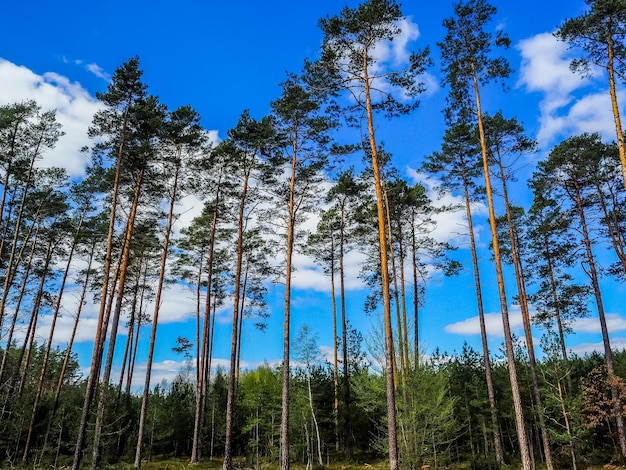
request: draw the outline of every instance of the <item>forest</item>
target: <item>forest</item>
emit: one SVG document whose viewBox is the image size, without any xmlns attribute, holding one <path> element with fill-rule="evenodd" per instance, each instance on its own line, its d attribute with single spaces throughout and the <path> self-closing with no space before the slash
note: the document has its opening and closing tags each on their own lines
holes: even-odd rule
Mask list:
<svg viewBox="0 0 626 470">
<path fill-rule="evenodd" d="M 400 37 L 404 14 L 396 0 L 368 0 L 318 21 L 324 38 L 314 60 L 304 58 L 301 72 L 288 74 L 267 116 L 255 117 L 245 110 L 224 139 L 214 143 L 191 104 L 171 110 L 148 90 L 138 56 L 118 66 L 105 91 L 96 94 L 101 106 L 91 121 L 84 178 L 69 177 L 64 169 L 40 164 L 65 133 L 54 112 L 31 100 L 0 106 L 0 468 L 257 468 L 506 469 L 616 468 L 626 464 L 626 352 L 612 346 L 603 289 L 607 280 L 619 285 L 626 280 L 626 153 L 617 92 L 626 78 L 626 0 L 585 0 L 588 8 L 580 17 L 565 18 L 553 35 L 578 52 L 570 71 L 585 77 L 600 68 L 606 76 L 615 133 L 609 143 L 597 133 L 574 134 L 558 143 L 534 168 L 526 183 L 531 203 L 517 206 L 512 190 L 524 161 L 537 147 L 521 121 L 483 103 L 484 94 L 505 93 L 513 70 L 503 53 L 512 43 L 503 29 L 492 27 L 496 8 L 486 0 L 458 0 L 452 17 L 443 20 L 447 36 L 436 47 L 413 51 L 405 68 L 381 60 L 381 50 Z M 472 295 L 481 330 L 480 351 L 466 343 L 460 351 L 424 353 L 419 327 L 428 284 L 434 278 L 458 275 L 461 270 L 472 272 Z M 439 54 L 446 93 L 445 132 L 438 150 L 424 157 L 418 170 L 424 179 L 408 180 L 383 144 L 385 124 L 417 110 L 434 54 Z M 294 259 L 302 254 L 311 257 L 324 273 L 331 293 L 332 353 L 322 355 L 318 332 L 308 325 L 293 329 Z M 174 345 L 160 341 L 159 314 L 171 286 L 184 285 L 194 297 L 195 332 L 189 338 L 181 334 Z M 282 319 L 282 363 L 243 367 L 244 329 L 265 329 L 269 317 Z M 347 268 L 356 252 L 367 294 L 360 313 L 381 319 L 370 332 L 359 331 L 347 316 Z M 587 317 L 600 325 L 603 350 L 578 356 L 567 345 L 577 320 Z M 489 349 L 484 297 L 488 288 L 498 294 L 504 339 L 499 350 Z M 473 262 L 459 262 L 457 243 L 434 236 L 438 221 L 450 211 L 462 212 L 464 225 L 456 228 Z M 98 311 L 87 370 L 82 370 L 76 349 L 85 309 Z M 172 349 L 185 363 L 174 380 L 155 383 L 153 373 L 159 350 Z M 182 199 L 191 196 L 202 202 L 202 212 L 187 225 L 177 229 Z M 509 322 L 512 303 L 521 311 L 524 335 L 517 338 Z M 228 310 L 230 336 L 216 339 L 218 313 Z M 74 324 L 70 337 L 59 344 L 57 322 L 69 316 Z M 281 285 L 283 309 L 269 308 L 269 286 Z M 497 283 L 486 287 L 478 259 L 487 259 Z M 227 365 L 215 360 L 217 340 L 230 344 Z M 489 245 L 476 242 L 479 232 L 489 235 Z M 437 182 L 436 192 L 424 185 L 425 177 Z M 454 195 L 454 205 L 440 203 L 446 195 Z"/>
</svg>

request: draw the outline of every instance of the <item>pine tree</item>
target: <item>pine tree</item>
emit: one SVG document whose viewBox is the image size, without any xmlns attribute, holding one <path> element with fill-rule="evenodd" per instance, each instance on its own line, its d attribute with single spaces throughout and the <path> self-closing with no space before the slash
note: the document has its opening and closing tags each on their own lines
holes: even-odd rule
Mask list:
<svg viewBox="0 0 626 470">
<path fill-rule="evenodd" d="M 408 66 L 401 70 L 391 70 L 383 64 L 375 62 L 374 47 L 392 39 L 400 34 L 398 22 L 402 17 L 399 5 L 393 0 L 370 0 L 353 9 L 345 7 L 338 16 L 322 19 L 319 24 L 324 34 L 321 57 L 317 62 L 307 64 L 307 79 L 313 89 L 335 96 L 341 93 L 349 93 L 354 99 L 345 106 L 352 117 L 365 115 L 367 128 L 366 154 L 371 158 L 377 210 L 380 264 L 382 276 L 383 315 L 385 325 L 388 429 L 390 470 L 396 470 L 399 464 L 398 460 L 393 357 L 393 338 L 391 320 L 386 224 L 384 208 L 383 189 L 375 128 L 374 115 L 380 112 L 393 116 L 409 112 L 418 104 L 414 99 L 423 89 L 423 84 L 418 78 L 428 61 L 426 51 L 411 55 Z M 411 102 L 402 102 L 392 91 L 401 91 Z"/>
</svg>

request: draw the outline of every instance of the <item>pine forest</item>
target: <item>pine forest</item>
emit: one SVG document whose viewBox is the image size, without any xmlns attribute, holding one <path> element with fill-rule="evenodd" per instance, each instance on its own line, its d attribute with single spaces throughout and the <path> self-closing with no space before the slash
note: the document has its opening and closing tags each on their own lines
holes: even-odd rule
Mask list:
<svg viewBox="0 0 626 470">
<path fill-rule="evenodd" d="M 0 107 L 0 468 L 141 469 L 173 468 L 272 469 L 558 469 L 617 468 L 626 465 L 626 352 L 611 343 L 613 307 L 607 307 L 608 286 L 624 298 L 626 276 L 626 152 L 618 96 L 626 77 L 626 0 L 586 0 L 586 12 L 554 26 L 554 37 L 577 54 L 569 73 L 581 80 L 600 71 L 606 79 L 614 125 L 611 140 L 597 133 L 574 134 L 554 145 L 544 159 L 524 122 L 500 108 L 512 86 L 512 67 L 504 52 L 512 45 L 505 29 L 494 26 L 497 9 L 486 0 L 457 0 L 452 17 L 441 19 L 447 35 L 428 47 L 413 50 L 403 65 L 385 59 L 386 52 L 401 40 L 406 12 L 395 0 L 369 0 L 318 20 L 323 40 L 298 71 L 289 71 L 263 117 L 242 109 L 238 123 L 221 139 L 214 139 L 191 104 L 171 110 L 145 81 L 139 56 L 118 65 L 105 90 L 96 94 L 100 105 L 89 127 L 83 178 L 70 177 L 63 168 L 40 164 L 66 132 L 53 110 L 29 99 Z M 448 351 L 419 329 L 432 313 L 422 309 L 437 282 L 459 276 L 466 278 L 468 305 L 457 306 L 480 323 L 480 343 Z M 409 178 L 387 146 L 394 123 L 423 108 L 430 70 L 436 66 L 446 95 L 444 112 L 433 110 L 431 119 L 446 122 L 438 150 L 429 154 L 413 148 L 415 175 Z M 311 310 L 304 319 L 294 304 L 296 260 L 306 256 L 323 276 L 330 299 L 324 310 Z M 165 342 L 159 317 L 175 286 L 184 287 L 196 308 L 189 316 L 193 329 Z M 281 325 L 281 337 L 256 335 L 281 346 L 282 360 L 251 365 L 243 360 L 251 332 L 262 333 L 270 320 Z M 581 321 L 593 323 L 601 333 L 602 349 L 577 355 L 568 343 Z M 154 380 L 165 350 L 181 358 L 174 380 Z M 497 299 L 499 337 L 490 336 L 490 299 Z M 190 197 L 202 208 L 187 224 L 182 216 Z M 71 322 L 71 333 L 59 340 L 60 321 Z M 88 328 L 80 314 L 97 311 Z M 358 293 L 351 282 L 355 270 L 363 288 Z M 322 328 L 333 347 L 320 347 Z M 453 212 L 463 224 L 445 224 Z M 439 301 L 457 303 L 454 291 Z"/>
</svg>

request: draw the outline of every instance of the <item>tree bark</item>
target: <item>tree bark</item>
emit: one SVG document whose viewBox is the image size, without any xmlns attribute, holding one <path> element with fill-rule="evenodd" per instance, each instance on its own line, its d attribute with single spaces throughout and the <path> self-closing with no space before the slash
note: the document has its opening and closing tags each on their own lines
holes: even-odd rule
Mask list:
<svg viewBox="0 0 626 470">
<path fill-rule="evenodd" d="M 490 358 L 487 338 L 481 282 L 473 223 L 469 193 L 469 184 L 465 166 L 463 163 L 462 170 L 462 174 L 466 214 L 468 222 L 468 229 L 472 258 L 477 305 L 481 335 L 481 340 L 483 352 L 483 358 L 485 370 L 485 375 L 490 407 L 490 414 L 492 429 L 492 434 L 497 465 L 504 465 L 504 456 L 498 419 L 494 385 L 493 386 L 492 368 Z"/>
<path fill-rule="evenodd" d="M 478 80 L 472 63 L 472 76 L 482 153 L 483 167 L 489 211 L 489 219 L 492 237 L 492 242 L 503 325 L 506 354 L 508 362 L 509 376 L 515 413 L 515 419 L 523 470 L 529 470 L 533 467 L 526 433 L 526 428 L 523 415 L 523 407 L 520 394 L 508 313 L 508 306 L 502 266 L 501 256 L 497 234 L 496 222 L 487 151 L 482 115 Z"/>
<path fill-rule="evenodd" d="M 388 263 L 387 258 L 387 240 L 385 226 L 385 218 L 383 194 L 374 127 L 368 64 L 369 53 L 366 46 L 363 53 L 363 78 L 369 141 L 372 161 L 372 167 L 375 187 L 378 224 L 380 266 L 381 270 L 382 284 L 383 315 L 384 321 L 386 381 L 387 403 L 387 424 L 389 447 L 389 462 L 390 470 L 399 470 L 397 432 L 396 407 L 394 375 L 393 339 L 391 319 Z"/>
</svg>

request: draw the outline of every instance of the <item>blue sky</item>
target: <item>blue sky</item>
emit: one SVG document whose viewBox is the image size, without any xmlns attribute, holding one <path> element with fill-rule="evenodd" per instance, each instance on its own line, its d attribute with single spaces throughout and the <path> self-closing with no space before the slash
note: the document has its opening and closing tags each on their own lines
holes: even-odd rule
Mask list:
<svg viewBox="0 0 626 470">
<path fill-rule="evenodd" d="M 337 14 L 344 5 L 357 6 L 357 1 L 289 2 L 285 1 L 253 2 L 154 1 L 60 2 L 4 0 L 0 22 L 4 40 L 0 48 L 0 105 L 32 97 L 45 108 L 56 108 L 66 134 L 44 163 L 66 166 L 73 176 L 81 176 L 85 159 L 77 150 L 87 143 L 86 130 L 94 111 L 99 108 L 94 93 L 105 90 L 109 78 L 119 64 L 138 54 L 149 90 L 171 109 L 190 103 L 202 116 L 202 124 L 216 140 L 225 136 L 245 108 L 257 119 L 269 112 L 270 102 L 278 97 L 286 72 L 300 72 L 304 58 L 315 59 L 322 37 L 317 24 L 320 17 Z M 518 116 L 530 136 L 539 140 L 539 153 L 528 157 L 514 190 L 513 201 L 522 205 L 530 202 L 525 182 L 535 163 L 565 136 L 598 130 L 608 141 L 614 137 L 606 86 L 602 74 L 586 81 L 568 71 L 570 52 L 550 35 L 564 19 L 581 14 L 585 5 L 582 0 L 570 0 L 509 2 L 493 1 L 498 11 L 492 28 L 503 28 L 513 40 L 508 56 L 514 71 L 506 94 L 499 88 L 488 88 L 483 95 L 485 111 L 492 113 L 502 109 L 506 117 Z M 412 2 L 405 2 L 401 11 L 407 16 L 406 36 L 418 36 L 406 46 L 414 49 L 430 46 L 435 65 L 427 71 L 428 88 L 416 113 L 389 123 L 379 122 L 378 137 L 392 154 L 396 165 L 412 182 L 424 156 L 439 148 L 444 129 L 442 112 L 447 91 L 440 86 L 439 51 L 436 45 L 446 35 L 441 21 L 453 14 L 453 2 Z M 455 255 L 466 264 L 464 272 L 453 280 L 436 277 L 428 285 L 420 322 L 421 340 L 430 353 L 436 346 L 448 351 L 459 350 L 464 340 L 480 349 L 469 254 L 463 244 Z M 329 284 L 309 260 L 300 256 L 295 282 L 293 336 L 301 323 L 309 323 L 320 336 L 319 344 L 326 352 L 331 346 Z M 165 294 L 154 381 L 177 373 L 182 359 L 170 352 L 178 335 L 193 337 L 192 294 L 176 287 Z M 282 357 L 282 288 L 272 285 L 268 299 L 273 310 L 268 331 L 262 334 L 244 327 L 243 363 L 253 366 L 265 360 L 273 363 Z M 488 251 L 488 228 L 483 224 L 480 239 L 482 253 L 481 268 L 492 352 L 496 352 L 502 339 L 496 286 Z M 626 346 L 626 313 L 623 306 L 624 287 L 605 279 L 606 305 L 614 346 Z M 353 254 L 348 304 L 350 321 L 366 335 L 377 318 L 366 318 L 362 309 L 364 293 L 357 278 L 359 254 Z M 597 318 L 589 318 L 575 325 L 577 333 L 569 338 L 570 348 L 581 353 L 601 348 Z M 79 355 L 84 366 L 90 358 L 96 307 L 90 305 L 80 329 Z M 451 241 L 462 228 L 463 218 L 459 213 L 441 216 L 437 236 Z M 225 312 L 218 334 L 217 359 L 226 359 L 230 332 Z M 68 299 L 65 316 L 55 340 L 62 345 L 71 326 L 72 305 Z M 511 320 L 516 334 L 521 335 L 521 321 L 513 307 Z M 195 213 L 192 202 L 186 201 L 183 223 Z M 40 337 L 47 337 L 45 320 L 40 327 Z"/>
</svg>

